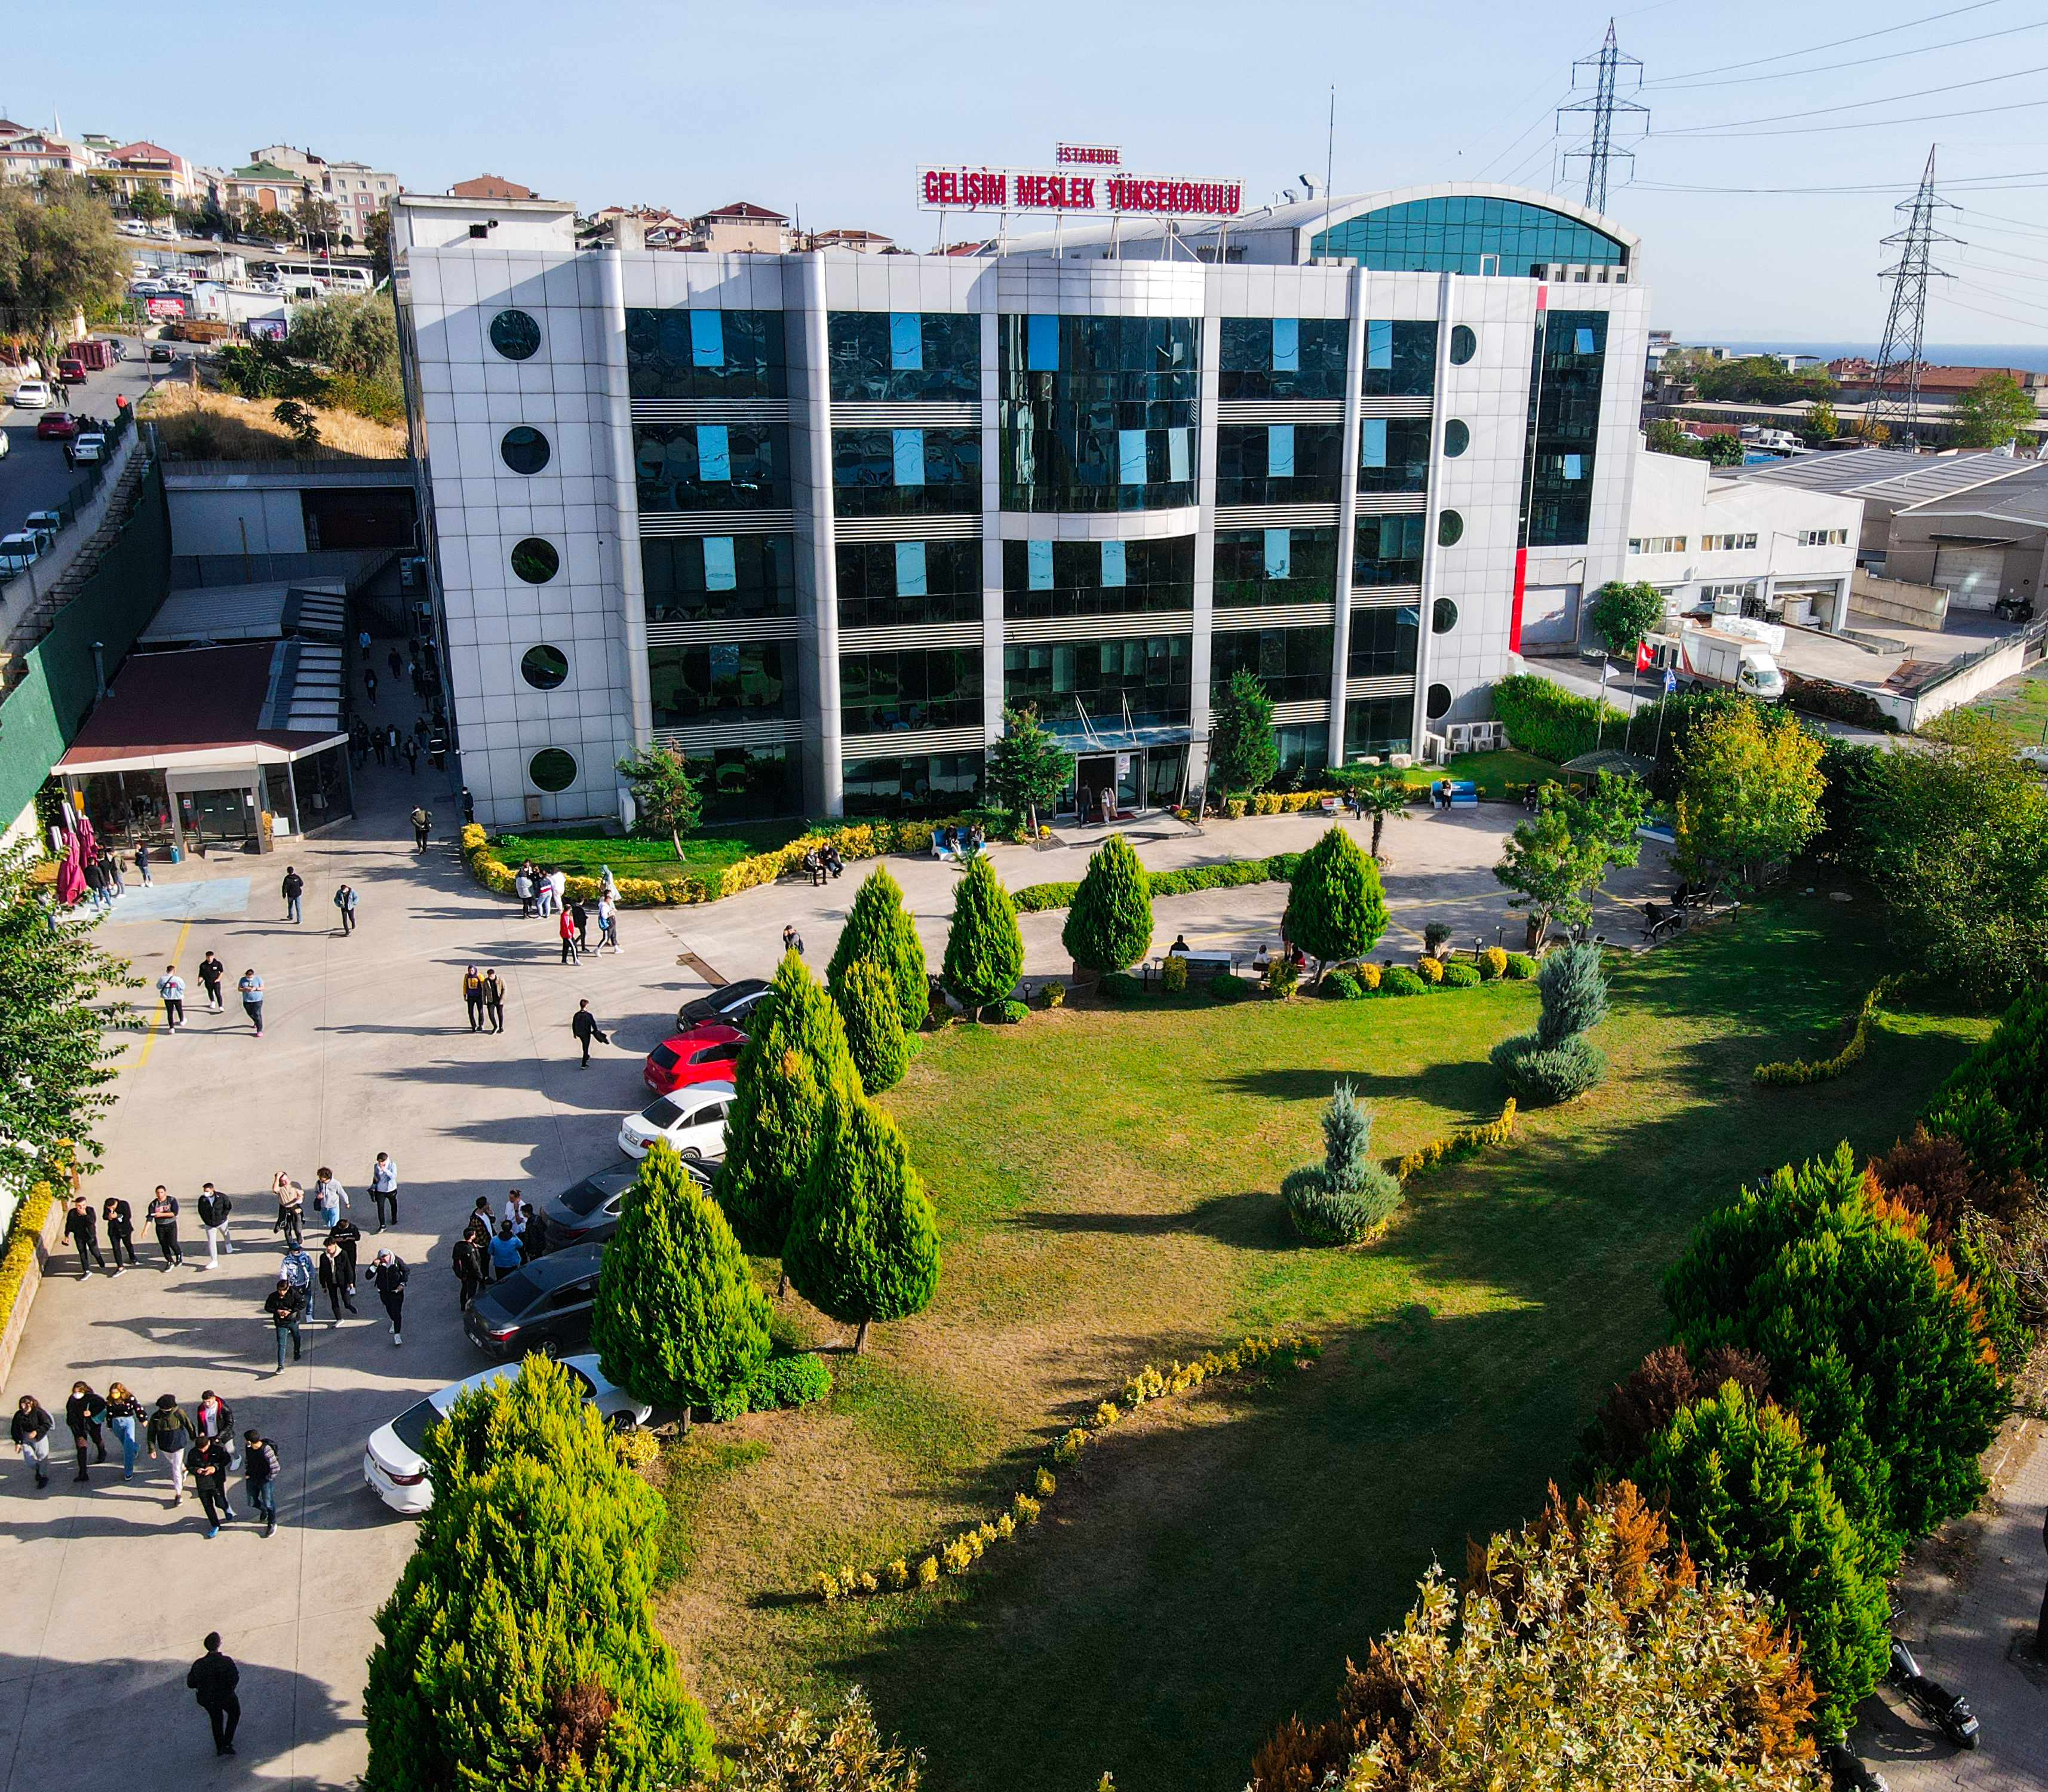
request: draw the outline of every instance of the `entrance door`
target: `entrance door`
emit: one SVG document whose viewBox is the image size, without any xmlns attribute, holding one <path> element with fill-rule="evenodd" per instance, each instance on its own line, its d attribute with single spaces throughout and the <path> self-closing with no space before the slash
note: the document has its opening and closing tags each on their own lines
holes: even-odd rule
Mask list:
<svg viewBox="0 0 2048 1792">
<path fill-rule="evenodd" d="M 1076 765 L 1077 805 L 1080 819 L 1084 822 L 1100 822 L 1103 818 L 1103 793 L 1114 789 L 1116 782 L 1116 755 L 1100 754 L 1080 757 Z"/>
<path fill-rule="evenodd" d="M 184 830 L 204 840 L 239 841 L 252 837 L 256 831 L 254 797 L 247 789 L 232 789 L 184 792 L 179 794 L 181 824 Z"/>
<path fill-rule="evenodd" d="M 2005 550 L 2003 547 L 1953 546 L 1944 544 L 1937 548 L 1932 583 L 1949 592 L 1951 604 L 1957 608 L 1991 609 L 1998 599 L 2004 577 Z"/>
<path fill-rule="evenodd" d="M 1116 807 L 1119 811 L 1135 812 L 1143 806 L 1143 770 L 1145 754 L 1140 751 L 1115 754 Z"/>
</svg>

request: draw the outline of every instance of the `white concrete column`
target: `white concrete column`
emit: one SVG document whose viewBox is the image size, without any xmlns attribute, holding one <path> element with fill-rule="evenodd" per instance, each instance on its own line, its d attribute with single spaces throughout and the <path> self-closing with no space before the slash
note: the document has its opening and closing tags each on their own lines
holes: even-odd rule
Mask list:
<svg viewBox="0 0 2048 1792">
<path fill-rule="evenodd" d="M 828 330 L 823 252 L 812 252 L 786 259 L 802 308 L 797 314 L 803 390 L 792 394 L 792 454 L 801 452 L 807 501 L 797 502 L 798 555 L 808 560 L 808 593 L 804 565 L 798 568 L 799 599 L 808 596 L 811 671 L 806 696 L 814 691 L 817 708 L 815 729 L 806 728 L 807 739 L 817 742 L 815 775 L 805 781 L 816 797 L 814 813 L 835 816 L 843 812 L 843 751 L 840 708 L 840 644 L 836 598 L 836 529 L 833 508 Z M 809 555 L 804 556 L 803 531 L 809 522 Z"/>
<path fill-rule="evenodd" d="M 1367 305 L 1367 272 L 1362 266 L 1353 265 L 1348 279 L 1348 343 L 1341 442 L 1343 469 L 1339 489 L 1336 554 L 1332 584 L 1334 615 L 1328 744 L 1328 763 L 1333 767 L 1342 766 L 1346 718 L 1351 582 L 1353 557 Z"/>
<path fill-rule="evenodd" d="M 614 530 L 632 742 L 636 751 L 645 749 L 652 735 L 652 710 L 643 572 L 640 549 L 636 471 L 625 341 L 626 317 L 622 253 L 613 250 L 598 256 L 598 269 L 604 309 L 604 356 L 602 376 L 605 435 L 609 452 Z"/>
<path fill-rule="evenodd" d="M 1443 473 L 1444 395 L 1449 366 L 1449 336 L 1455 315 L 1454 290 L 1458 275 L 1447 271 L 1440 275 L 1437 345 L 1431 402 L 1426 499 L 1424 526 L 1422 573 L 1418 603 L 1418 633 L 1410 752 L 1419 755 L 1428 724 L 1425 709 L 1433 637 L 1432 615 L 1437 582 L 1437 540 Z"/>
</svg>

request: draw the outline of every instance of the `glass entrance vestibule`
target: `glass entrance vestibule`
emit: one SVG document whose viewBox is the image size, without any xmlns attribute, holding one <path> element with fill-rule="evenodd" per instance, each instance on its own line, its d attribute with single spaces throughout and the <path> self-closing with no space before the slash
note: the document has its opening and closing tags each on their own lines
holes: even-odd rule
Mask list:
<svg viewBox="0 0 2048 1792">
<path fill-rule="evenodd" d="M 1100 738 L 1101 744 L 1070 741 L 1066 744 L 1075 756 L 1075 774 L 1059 800 L 1058 812 L 1084 823 L 1127 816 L 1142 810 L 1177 807 L 1185 800 L 1189 757 L 1188 742 L 1138 743 Z"/>
</svg>

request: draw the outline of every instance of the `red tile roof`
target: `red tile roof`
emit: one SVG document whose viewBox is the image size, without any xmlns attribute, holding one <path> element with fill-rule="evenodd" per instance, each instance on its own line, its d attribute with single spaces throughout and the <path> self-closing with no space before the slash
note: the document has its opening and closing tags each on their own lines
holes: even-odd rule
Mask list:
<svg viewBox="0 0 2048 1792">
<path fill-rule="evenodd" d="M 59 763 L 62 768 L 83 771 L 102 762 L 266 744 L 293 750 L 329 736 L 328 731 L 303 732 L 264 729 L 260 727 L 275 643 L 133 654 Z"/>
</svg>

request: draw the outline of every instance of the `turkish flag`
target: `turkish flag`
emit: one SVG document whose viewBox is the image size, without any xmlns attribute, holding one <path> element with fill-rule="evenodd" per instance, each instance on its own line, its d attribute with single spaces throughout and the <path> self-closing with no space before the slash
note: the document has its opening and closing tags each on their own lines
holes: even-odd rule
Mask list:
<svg viewBox="0 0 2048 1792">
<path fill-rule="evenodd" d="M 1654 663 L 1654 656 L 1647 640 L 1639 641 L 1635 658 L 1635 670 L 1639 673 L 1650 669 Z"/>
</svg>

